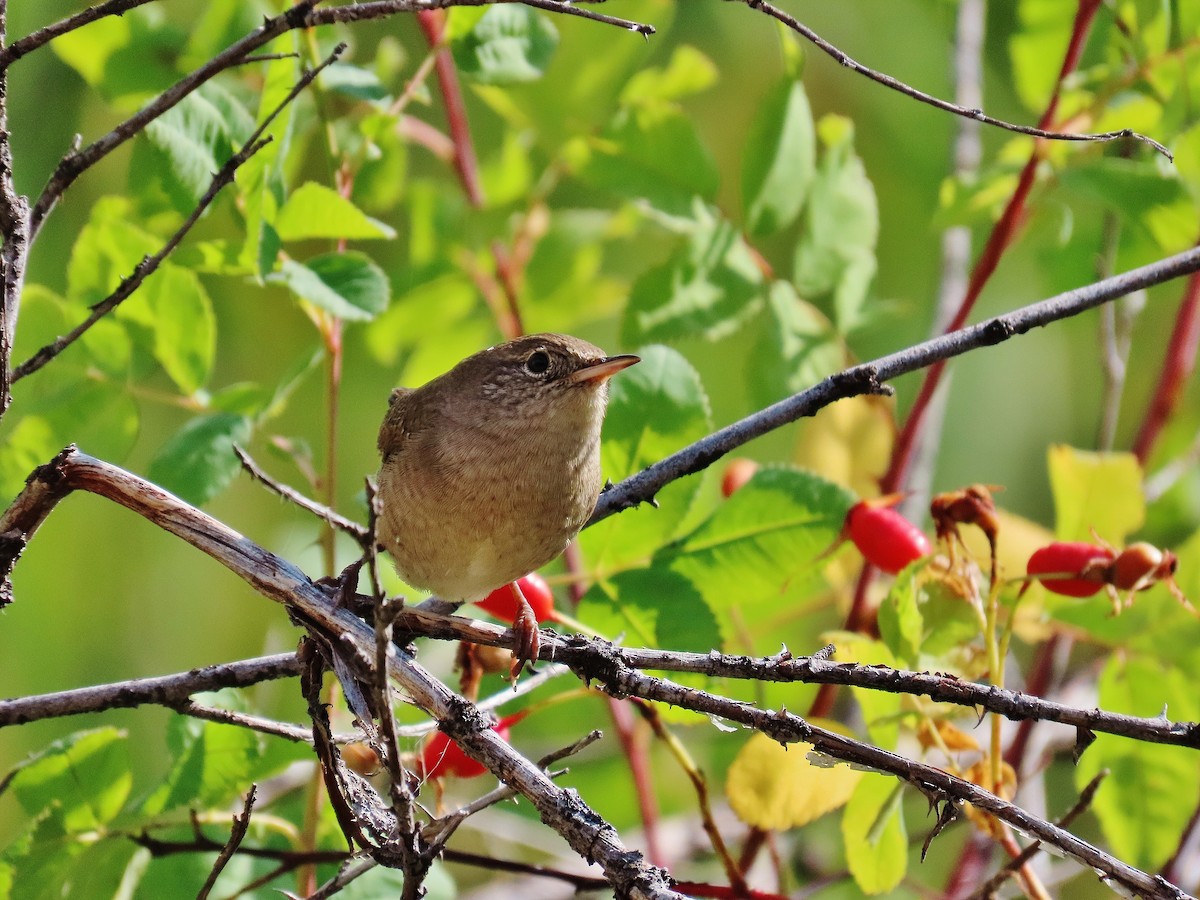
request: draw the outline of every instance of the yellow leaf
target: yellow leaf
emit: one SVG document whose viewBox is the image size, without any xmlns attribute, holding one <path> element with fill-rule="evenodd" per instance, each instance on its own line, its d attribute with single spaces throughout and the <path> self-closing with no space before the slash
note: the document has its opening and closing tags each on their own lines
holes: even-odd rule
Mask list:
<svg viewBox="0 0 1200 900">
<path fill-rule="evenodd" d="M 926 749 L 933 747 L 944 748 L 951 752 L 966 750 L 976 751 L 980 749 L 978 742 L 969 734 L 960 729 L 952 723 L 946 720 L 933 721 L 926 719 L 921 722 L 917 732 L 917 739 L 921 746 Z"/>
<path fill-rule="evenodd" d="M 766 830 L 781 830 L 801 826 L 845 804 L 864 773 L 843 765 L 827 768 L 811 764 L 806 756 L 813 746 L 802 742 L 783 746 L 765 735 L 756 732 L 749 740 L 736 757 L 727 774 L 726 791 L 732 809 L 744 823 Z M 847 730 L 837 723 L 813 720 L 813 724 L 844 734 Z"/>
<path fill-rule="evenodd" d="M 1062 444 L 1050 448 L 1048 456 L 1049 474 L 1056 507 L 1056 536 L 1062 541 L 1093 541 L 1093 530 L 1104 540 L 1116 546 L 1123 545 L 1127 536 L 1141 527 L 1145 518 L 1145 507 L 1142 489 L 1142 470 L 1135 457 L 1128 453 L 1096 453 L 1081 451 Z"/>
<path fill-rule="evenodd" d="M 820 473 L 825 477 L 854 491 L 860 496 L 869 497 L 878 493 L 878 480 L 887 468 L 895 435 L 895 429 L 891 401 L 875 396 L 863 396 L 842 400 L 824 409 L 801 429 L 793 460 L 801 467 Z"/>
</svg>

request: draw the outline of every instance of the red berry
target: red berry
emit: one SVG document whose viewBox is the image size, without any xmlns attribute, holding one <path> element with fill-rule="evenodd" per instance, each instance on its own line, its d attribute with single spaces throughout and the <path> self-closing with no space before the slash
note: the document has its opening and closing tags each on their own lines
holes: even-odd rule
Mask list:
<svg viewBox="0 0 1200 900">
<path fill-rule="evenodd" d="M 734 458 L 725 469 L 722 480 L 721 490 L 723 497 L 728 498 L 747 483 L 753 477 L 760 465 L 754 460 L 747 458 Z"/>
<path fill-rule="evenodd" d="M 462 778 L 476 777 L 487 772 L 487 768 L 467 755 L 458 744 L 442 731 L 437 731 L 432 734 L 422 750 L 420 760 L 421 775 L 425 780 L 450 776 Z M 521 711 L 499 721 L 493 728 L 501 738 L 507 741 L 509 737 L 509 728 L 526 715 L 528 711 Z"/>
<path fill-rule="evenodd" d="M 533 610 L 538 622 L 542 622 L 554 619 L 554 600 L 552 592 L 545 581 L 538 573 L 534 572 L 519 579 L 516 583 Z M 502 621 L 512 622 L 516 618 L 518 604 L 511 585 L 503 585 L 475 604 Z"/>
<path fill-rule="evenodd" d="M 1027 564 L 1027 574 L 1039 578 L 1046 589 L 1057 594 L 1074 597 L 1086 597 L 1094 595 L 1104 587 L 1109 566 L 1114 558 L 1114 552 L 1109 548 L 1081 542 L 1055 542 L 1039 549 L 1032 554 Z"/>
<path fill-rule="evenodd" d="M 867 560 L 881 570 L 890 574 L 896 574 L 913 562 L 931 553 L 930 541 L 921 530 L 889 505 L 898 501 L 899 496 L 870 501 L 862 501 L 852 507 L 847 514 L 842 533 L 851 540 Z"/>
</svg>

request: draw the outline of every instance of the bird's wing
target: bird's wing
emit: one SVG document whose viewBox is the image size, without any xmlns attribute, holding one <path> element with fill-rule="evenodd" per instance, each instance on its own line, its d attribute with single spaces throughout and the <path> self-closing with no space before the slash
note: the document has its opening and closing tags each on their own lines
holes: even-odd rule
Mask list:
<svg viewBox="0 0 1200 900">
<path fill-rule="evenodd" d="M 402 450 L 406 439 L 420 426 L 415 420 L 413 405 L 407 399 L 414 393 L 413 389 L 398 387 L 393 390 L 389 399 L 389 408 L 380 429 L 377 446 L 385 462 L 390 457 Z"/>
</svg>

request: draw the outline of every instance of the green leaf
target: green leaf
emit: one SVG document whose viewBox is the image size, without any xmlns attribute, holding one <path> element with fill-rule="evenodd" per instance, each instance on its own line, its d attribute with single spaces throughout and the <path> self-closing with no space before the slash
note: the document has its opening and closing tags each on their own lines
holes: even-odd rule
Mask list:
<svg viewBox="0 0 1200 900">
<path fill-rule="evenodd" d="M 709 151 L 702 142 L 691 119 L 670 104 L 644 104 L 633 107 L 624 107 L 599 137 L 592 141 L 580 166 L 579 175 L 587 182 L 623 198 L 643 199 L 656 209 L 679 215 L 691 215 L 694 197 L 712 201 L 719 185 L 719 171 Z"/>
<path fill-rule="evenodd" d="M 654 564 L 665 563 L 694 583 L 717 614 L 758 602 L 780 603 L 782 593 L 808 589 L 820 576 L 822 564 L 816 557 L 833 541 L 854 498 L 847 490 L 814 474 L 785 468 L 765 468 L 718 508 L 710 518 L 685 537 L 661 551 Z"/>
<path fill-rule="evenodd" d="M 136 218 L 129 200 L 123 197 L 102 197 L 93 204 L 88 221 L 75 241 L 67 268 L 67 299 L 90 306 L 105 299 L 130 275 L 143 258 L 158 251 L 163 243 L 150 234 L 130 224 Z"/>
<path fill-rule="evenodd" d="M 815 173 L 816 146 L 812 113 L 802 84 L 798 81 L 785 81 L 771 90 L 762 103 L 750 128 L 742 169 L 742 203 L 747 232 L 756 236 L 771 234 L 791 224 L 798 216 Z"/>
<path fill-rule="evenodd" d="M 908 852 L 906 831 L 901 803 L 902 785 L 897 779 L 877 774 L 865 774 L 845 808 L 842 820 L 842 832 L 848 866 L 859 888 L 870 896 L 893 890 L 906 874 Z"/>
<path fill-rule="evenodd" d="M 632 105 L 673 101 L 705 91 L 718 81 L 719 71 L 709 58 L 692 46 L 682 45 L 675 48 L 666 68 L 649 67 L 633 75 L 621 91 L 619 102 L 624 105 Z"/>
<path fill-rule="evenodd" d="M 1049 475 L 1056 511 L 1056 535 L 1060 540 L 1094 542 L 1093 530 L 1104 540 L 1116 546 L 1122 545 L 1129 534 L 1139 529 L 1145 521 L 1145 504 L 1142 489 L 1142 470 L 1135 457 L 1127 453 L 1095 453 L 1082 451 L 1063 445 L 1054 445 L 1048 452 Z"/>
<path fill-rule="evenodd" d="M 678 573 L 659 567 L 622 572 L 595 584 L 581 602 L 578 613 L 581 620 L 609 635 L 626 634 L 629 641 L 648 646 L 665 647 L 682 651 L 705 652 L 722 644 L 717 620 L 694 585 Z"/>
<path fill-rule="evenodd" d="M 738 231 L 732 224 L 702 207 L 697 207 L 695 220 L 685 242 L 666 263 L 643 274 L 633 285 L 622 327 L 622 341 L 628 345 L 648 341 L 667 341 L 701 335 L 713 341 L 732 333 L 762 307 L 762 272 Z"/>
<path fill-rule="evenodd" d="M 659 345 L 638 349 L 643 362 L 610 381 L 610 398 L 601 445 L 603 473 L 608 480 L 619 481 L 706 435 L 712 427 L 708 400 L 697 372 L 679 352 Z M 696 478 L 685 478 L 668 485 L 656 497 L 658 508 L 644 505 L 607 519 L 580 534 L 584 558 L 598 578 L 610 568 L 648 557 L 674 535 L 694 499 L 701 482 Z"/>
<path fill-rule="evenodd" d="M 246 238 L 239 261 L 243 267 L 253 272 L 261 279 L 274 269 L 281 242 L 275 228 L 275 217 L 285 198 L 284 165 L 290 151 L 296 105 L 290 103 L 273 121 L 266 133 L 273 139 L 237 171 L 236 179 L 243 201 L 241 206 L 245 220 Z M 261 52 L 282 55 L 264 64 L 266 71 L 256 122 L 261 123 L 275 110 L 292 89 L 299 75 L 299 39 L 296 32 L 290 32 L 267 44 Z"/>
<path fill-rule="evenodd" d="M 875 192 L 861 161 L 854 151 L 854 131 L 851 121 L 835 116 L 825 116 L 816 129 L 823 145 L 823 154 L 811 187 L 803 218 L 803 231 L 795 253 L 793 281 L 802 296 L 812 299 L 843 289 L 846 293 L 836 306 L 837 324 L 844 333 L 859 325 L 866 287 L 874 273 L 874 255 L 879 225 Z M 853 279 L 846 287 L 841 287 L 846 279 Z"/>
<path fill-rule="evenodd" d="M 216 321 L 211 302 L 198 277 L 190 270 L 165 263 L 144 282 L 140 290 L 118 308 L 118 315 L 121 319 L 138 323 L 153 332 L 153 354 L 171 378 L 185 394 L 193 393 L 205 384 L 211 372 L 216 350 Z"/>
<path fill-rule="evenodd" d="M 78 833 L 96 829 L 113 819 L 120 811 L 130 792 L 132 779 L 125 732 L 115 728 L 107 727 L 94 730 L 77 732 L 58 741 L 18 766 L 8 787 L 29 815 L 34 816 L 51 807 L 56 807 L 66 833 Z"/>
<path fill-rule="evenodd" d="M 251 436 L 253 423 L 246 417 L 229 413 L 220 413 L 191 420 L 162 447 L 150 466 L 150 478 L 161 486 L 193 504 L 203 504 L 223 490 L 237 475 L 240 465 L 233 450 L 233 444 L 245 444 Z"/>
<path fill-rule="evenodd" d="M 216 82 L 209 81 L 150 123 L 143 132 L 147 141 L 156 151 L 153 155 L 154 167 L 176 209 L 188 214 L 211 185 L 212 177 L 253 132 L 255 122 L 239 101 Z M 139 167 L 139 176 L 143 176 L 147 169 Z"/>
<path fill-rule="evenodd" d="M 541 77 L 552 58 L 558 43 L 558 32 L 549 20 L 528 7 L 513 5 L 498 5 L 485 8 L 479 15 L 460 15 L 464 10 L 455 10 L 446 35 L 458 69 L 465 77 L 483 84 L 502 85 L 532 81 Z"/>
<path fill-rule="evenodd" d="M 753 405 L 761 408 L 813 385 L 844 366 L 845 355 L 840 342 L 829 321 L 817 308 L 798 297 L 793 286 L 786 282 L 778 281 L 771 284 L 756 346 L 749 358 L 749 384 Z"/>
<path fill-rule="evenodd" d="M 275 225 L 280 238 L 284 241 L 315 239 L 336 239 L 357 240 L 394 238 L 397 234 L 391 227 L 366 215 L 351 202 L 329 187 L 315 182 L 306 182 L 291 194 L 277 216 Z"/>
<path fill-rule="evenodd" d="M 1092 806 L 1114 855 L 1144 870 L 1158 870 L 1171 854 L 1200 796 L 1200 771 L 1195 764 L 1195 753 L 1185 748 L 1151 744 L 1103 734 L 1085 752 L 1076 771 L 1076 784 L 1082 787 L 1104 768 L 1112 772 L 1095 796 Z M 1099 706 L 1107 711 L 1139 716 L 1154 716 L 1165 712 L 1173 720 L 1185 721 L 1200 718 L 1200 706 L 1196 699 L 1194 676 L 1156 660 L 1138 657 L 1127 659 L 1116 653 L 1110 656 L 1099 681 Z"/>
<path fill-rule="evenodd" d="M 885 749 L 894 749 L 898 743 L 900 718 L 906 702 L 901 695 L 873 689 L 852 686 L 850 690 L 861 710 L 862 718 L 871 740 L 875 745 Z M 836 648 L 835 660 L 840 663 L 856 663 L 866 665 L 883 665 L 895 668 L 899 665 L 898 660 L 883 643 L 856 633 L 837 632 L 825 634 L 822 639 L 830 641 Z"/>
<path fill-rule="evenodd" d="M 1021 100 L 1028 109 L 1040 112 L 1045 108 L 1055 84 L 1068 43 L 1076 12 L 1075 6 L 1052 0 L 1023 0 L 1016 8 L 1018 12 L 1019 28 L 1009 40 L 1015 87 Z"/>
<path fill-rule="evenodd" d="M 268 277 L 268 282 L 285 284 L 293 294 L 341 318 L 356 321 L 368 321 L 387 309 L 390 296 L 390 284 L 384 272 L 365 254 L 354 251 L 326 254 L 312 258 L 303 264 L 289 259 L 284 261 L 279 272 Z"/>
<path fill-rule="evenodd" d="M 176 82 L 178 75 L 171 63 L 186 38 L 185 32 L 165 23 L 162 16 L 144 8 L 126 12 L 121 16 L 110 16 L 90 23 L 86 29 L 77 29 L 58 36 L 50 45 L 53 52 L 121 111 L 131 112 L 149 98 Z"/>
<path fill-rule="evenodd" d="M 173 761 L 172 769 L 164 781 L 144 803 L 144 813 L 153 816 L 184 806 L 210 806 L 223 804 L 242 793 L 255 775 L 254 767 L 262 755 L 262 747 L 258 736 L 250 730 L 220 723 L 206 722 L 179 715 L 170 721 L 167 734 L 167 745 Z M 223 708 L 238 710 L 242 707 L 237 696 L 233 691 L 226 690 L 210 695 L 199 695 L 203 702 Z"/>
</svg>

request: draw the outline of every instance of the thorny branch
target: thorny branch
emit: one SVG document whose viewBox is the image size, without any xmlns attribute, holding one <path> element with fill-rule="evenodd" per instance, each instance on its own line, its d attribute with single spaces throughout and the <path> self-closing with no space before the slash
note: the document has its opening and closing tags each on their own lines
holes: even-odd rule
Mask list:
<svg viewBox="0 0 1200 900">
<path fill-rule="evenodd" d="M 1032 329 L 1074 315 L 1133 292 L 1200 270 L 1200 248 L 1194 248 L 1158 261 L 926 341 L 830 376 L 816 385 L 737 421 L 665 458 L 607 490 L 601 496 L 589 524 L 593 524 L 617 512 L 652 500 L 665 485 L 685 475 L 699 472 L 730 451 L 785 424 L 810 416 L 836 401 L 858 395 L 890 391 L 885 383 L 899 376 L 982 347 L 996 345 Z"/>
<path fill-rule="evenodd" d="M 300 570 L 159 488 L 121 469 L 70 448 L 35 472 L 22 493 L 0 520 L 0 570 L 7 579 L 18 556 L 58 502 L 76 489 L 96 493 L 126 507 L 215 558 L 265 596 L 287 605 L 295 617 L 339 653 L 361 678 L 369 674 L 374 664 L 375 630 L 337 603 L 332 591 L 313 584 Z M 805 741 L 824 754 L 900 777 L 939 803 L 967 802 L 1075 857 L 1117 884 L 1155 898 L 1185 898 L 1184 892 L 1117 860 L 1080 839 L 970 783 L 939 770 L 813 726 L 791 713 L 769 711 L 640 673 L 625 663 L 619 652 L 603 644 L 604 652 L 594 655 L 582 673 L 616 697 L 632 696 L 690 709 L 752 727 L 784 743 Z M 574 795 L 556 787 L 548 777 L 497 735 L 473 705 L 452 693 L 394 644 L 387 652 L 387 672 L 419 707 L 440 720 L 441 726 L 462 748 L 528 799 L 578 853 L 599 862 L 617 894 L 639 897 L 679 897 L 668 888 L 667 876 L 622 846 L 615 830 Z M 542 652 L 562 658 L 590 643 L 586 638 L 547 641 Z M 493 639 L 515 640 L 511 631 L 492 628 Z M 427 620 L 440 618 L 415 611 Z"/>
<path fill-rule="evenodd" d="M 921 91 L 885 73 L 864 66 L 795 18 L 764 0 L 740 0 L 751 8 L 760 10 L 802 36 L 843 66 L 876 82 L 938 109 L 1012 132 L 1050 140 L 1088 142 L 1109 142 L 1119 140 L 1134 140 L 1145 144 L 1172 161 L 1174 157 L 1165 146 L 1151 138 L 1127 128 L 1103 133 L 1062 132 L 1011 123 L 985 114 L 981 109 L 963 107 Z"/>
<path fill-rule="evenodd" d="M 209 186 L 189 216 L 156 254 L 143 258 L 130 275 L 123 279 L 117 290 L 94 306 L 86 319 L 65 335 L 38 350 L 33 356 L 15 369 L 12 380 L 16 381 L 38 370 L 78 339 L 98 321 L 134 293 L 175 249 L 212 203 L 223 188 L 233 182 L 237 170 L 271 140 L 263 135 L 280 113 L 326 68 L 338 59 L 347 50 L 344 43 L 338 45 L 321 64 L 305 72 L 285 97 L 254 131 L 240 151 L 234 154 L 213 176 Z"/>
</svg>

